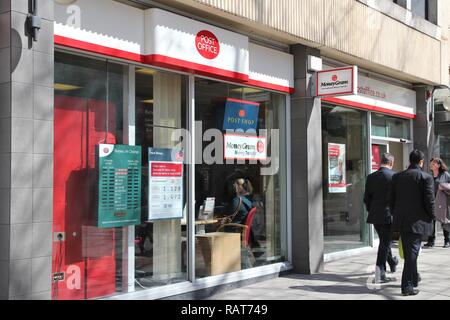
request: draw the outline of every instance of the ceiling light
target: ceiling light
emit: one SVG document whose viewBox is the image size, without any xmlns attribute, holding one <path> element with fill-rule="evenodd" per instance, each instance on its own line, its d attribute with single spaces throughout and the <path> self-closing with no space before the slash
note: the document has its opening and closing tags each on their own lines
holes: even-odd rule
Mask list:
<svg viewBox="0 0 450 320">
<path fill-rule="evenodd" d="M 232 92 L 243 93 L 258 93 L 263 92 L 263 90 L 254 88 L 246 87 L 242 88 L 237 88 L 229 90 Z"/>
<path fill-rule="evenodd" d="M 74 85 L 59 83 L 54 83 L 54 89 L 60 91 L 70 91 L 77 90 L 81 88 L 83 88 L 82 87 Z"/>
<path fill-rule="evenodd" d="M 154 102 L 154 100 L 152 99 L 148 99 L 144 100 L 141 100 L 142 104 L 143 103 L 153 104 Z"/>
<path fill-rule="evenodd" d="M 149 75 L 154 75 L 157 71 L 152 69 L 144 68 L 140 68 L 136 70 L 136 73 L 144 74 Z"/>
</svg>

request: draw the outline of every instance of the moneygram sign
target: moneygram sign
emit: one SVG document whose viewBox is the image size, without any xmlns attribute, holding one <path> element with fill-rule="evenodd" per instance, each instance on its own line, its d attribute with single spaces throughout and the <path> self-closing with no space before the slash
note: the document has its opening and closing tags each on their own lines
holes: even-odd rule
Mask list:
<svg viewBox="0 0 450 320">
<path fill-rule="evenodd" d="M 316 97 L 329 97 L 347 95 L 357 95 L 357 76 L 358 72 L 356 66 L 352 66 L 348 67 L 326 70 L 317 72 L 316 93 Z"/>
<path fill-rule="evenodd" d="M 229 160 L 267 160 L 267 142 L 266 137 L 260 136 L 250 136 L 238 134 L 224 134 L 224 159 Z"/>
</svg>

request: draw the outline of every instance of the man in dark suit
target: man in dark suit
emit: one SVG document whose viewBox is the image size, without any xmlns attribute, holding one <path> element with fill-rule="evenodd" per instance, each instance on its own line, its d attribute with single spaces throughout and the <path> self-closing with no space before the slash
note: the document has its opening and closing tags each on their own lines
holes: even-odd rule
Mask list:
<svg viewBox="0 0 450 320">
<path fill-rule="evenodd" d="M 392 177 L 395 173 L 392 169 L 394 162 L 394 156 L 388 152 L 381 155 L 381 165 L 379 169 L 367 177 L 364 196 L 364 202 L 369 213 L 367 219 L 367 223 L 374 224 L 374 227 L 379 237 L 379 242 L 376 265 L 376 273 L 375 282 L 384 283 L 393 280 L 386 276 L 386 261 L 390 266 L 391 271 L 395 272 L 398 263 L 398 259 L 392 256 L 391 245 L 392 233 L 391 229 L 392 217 L 389 205 L 389 199 L 391 187 Z"/>
<path fill-rule="evenodd" d="M 410 153 L 410 165 L 407 170 L 394 175 L 392 181 L 392 188 L 390 205 L 393 212 L 393 229 L 400 232 L 400 238 L 403 246 L 404 258 L 404 267 L 402 276 L 401 289 L 403 295 L 415 295 L 420 291 L 414 287 L 418 287 L 419 278 L 417 270 L 417 263 L 421 242 L 422 236 L 430 235 L 432 226 L 431 224 L 435 216 L 434 209 L 434 182 L 432 176 L 422 171 L 424 160 L 424 153 L 418 150 L 415 150 Z"/>
</svg>

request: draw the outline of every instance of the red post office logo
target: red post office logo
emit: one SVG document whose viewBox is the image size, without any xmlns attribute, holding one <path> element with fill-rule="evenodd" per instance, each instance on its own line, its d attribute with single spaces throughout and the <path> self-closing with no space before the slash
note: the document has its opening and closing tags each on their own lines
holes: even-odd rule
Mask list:
<svg viewBox="0 0 450 320">
<path fill-rule="evenodd" d="M 199 31 L 196 36 L 195 44 L 198 51 L 204 58 L 209 59 L 215 59 L 219 55 L 220 51 L 220 45 L 218 40 L 216 36 L 211 32 L 206 30 Z"/>
<path fill-rule="evenodd" d="M 332 81 L 337 81 L 338 80 L 338 76 L 337 75 L 333 75 L 332 77 Z"/>
</svg>

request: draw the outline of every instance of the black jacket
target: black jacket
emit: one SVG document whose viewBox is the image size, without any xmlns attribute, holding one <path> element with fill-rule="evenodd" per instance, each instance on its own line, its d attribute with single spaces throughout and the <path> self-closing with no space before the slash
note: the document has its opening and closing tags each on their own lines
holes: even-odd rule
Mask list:
<svg viewBox="0 0 450 320">
<path fill-rule="evenodd" d="M 392 176 L 396 173 L 390 169 L 382 166 L 381 168 L 367 177 L 364 196 L 364 202 L 368 213 L 367 223 L 376 224 L 392 224 L 392 218 L 389 205 L 389 199 L 391 187 Z"/>
<path fill-rule="evenodd" d="M 423 172 L 419 166 L 415 165 L 402 172 L 395 174 L 392 180 L 392 189 L 390 203 L 391 209 L 393 213 L 393 230 L 396 231 L 410 232 L 423 235 L 430 235 L 432 232 L 432 225 L 431 223 L 435 216 L 434 197 L 434 182 L 432 176 Z"/>
</svg>

